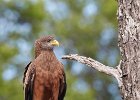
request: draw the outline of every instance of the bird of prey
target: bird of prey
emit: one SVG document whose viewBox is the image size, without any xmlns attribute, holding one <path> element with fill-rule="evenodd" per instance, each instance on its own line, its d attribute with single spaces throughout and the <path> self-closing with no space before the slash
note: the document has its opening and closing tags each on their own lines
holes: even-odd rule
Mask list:
<svg viewBox="0 0 140 100">
<path fill-rule="evenodd" d="M 54 46 L 58 46 L 59 44 L 59 42 L 58 41 L 53 38 L 55 37 L 48 35 L 50 36 L 45 36 L 40 38 L 35 41 L 35 59 L 28 64 L 25 69 L 23 80 L 24 90 L 24 100 L 63 100 L 66 92 L 66 87 L 67 87 L 66 83 L 66 79 L 63 66 L 58 60 L 55 55 L 53 51 Z"/>
</svg>

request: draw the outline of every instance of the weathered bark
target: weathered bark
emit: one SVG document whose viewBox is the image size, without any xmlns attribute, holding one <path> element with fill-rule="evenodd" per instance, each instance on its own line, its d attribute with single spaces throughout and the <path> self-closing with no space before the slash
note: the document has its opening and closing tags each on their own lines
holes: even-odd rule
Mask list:
<svg viewBox="0 0 140 100">
<path fill-rule="evenodd" d="M 116 77 L 116 79 L 118 83 L 119 87 L 122 87 L 123 83 L 122 85 L 122 79 L 121 75 L 122 77 L 122 72 L 119 65 L 120 65 L 120 63 L 117 67 L 116 65 L 116 68 L 111 67 L 104 65 L 101 63 L 93 59 L 88 57 L 89 58 L 82 56 L 77 55 L 79 54 L 73 54 L 69 55 L 66 55 L 61 58 L 64 59 L 68 59 L 77 61 L 86 65 L 90 67 L 96 69 L 94 70 L 98 70 L 98 71 L 106 74 L 109 75 L 113 76 L 115 79 Z"/>
<path fill-rule="evenodd" d="M 124 100 L 140 100 L 140 0 L 118 0 L 119 9 L 118 10 L 119 31 L 119 38 L 118 36 L 120 50 L 121 56 L 122 61 L 120 66 L 122 71 L 122 79 L 123 85 L 120 89 Z"/>
<path fill-rule="evenodd" d="M 117 79 L 121 94 L 122 94 L 122 99 L 125 100 L 140 100 L 140 0 L 118 0 L 118 20 L 119 24 L 118 29 L 119 30 L 118 37 L 118 44 L 120 48 L 121 59 L 120 63 L 116 68 L 112 68 L 108 66 L 106 66 L 90 58 L 85 57 L 76 55 L 69 55 L 63 56 L 63 59 L 66 59 L 75 60 L 79 62 L 87 65 L 101 72 L 103 72 L 109 75 L 111 75 Z"/>
</svg>

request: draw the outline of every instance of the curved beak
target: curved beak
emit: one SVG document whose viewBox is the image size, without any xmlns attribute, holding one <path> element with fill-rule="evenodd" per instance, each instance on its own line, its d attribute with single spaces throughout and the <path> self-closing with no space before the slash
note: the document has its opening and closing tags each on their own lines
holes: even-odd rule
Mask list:
<svg viewBox="0 0 140 100">
<path fill-rule="evenodd" d="M 59 46 L 59 42 L 57 40 L 53 40 L 49 42 L 51 43 L 51 45 L 55 46 Z"/>
</svg>

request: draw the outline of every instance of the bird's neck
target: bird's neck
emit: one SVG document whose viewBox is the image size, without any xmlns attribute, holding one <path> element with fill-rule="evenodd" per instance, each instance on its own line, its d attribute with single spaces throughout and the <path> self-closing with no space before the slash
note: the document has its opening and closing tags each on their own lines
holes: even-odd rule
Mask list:
<svg viewBox="0 0 140 100">
<path fill-rule="evenodd" d="M 39 49 L 35 49 L 35 58 L 36 58 L 41 54 L 41 50 Z"/>
<path fill-rule="evenodd" d="M 53 51 L 54 50 L 42 50 L 41 52 L 41 56 L 42 54 L 44 58 L 48 60 L 51 60 L 57 57 L 55 55 Z"/>
<path fill-rule="evenodd" d="M 45 49 L 41 48 L 39 45 L 35 45 L 35 60 L 41 53 L 45 53 L 48 54 L 46 53 L 55 54 L 53 52 L 53 48 L 51 48 L 47 49 L 49 48 Z"/>
<path fill-rule="evenodd" d="M 35 58 L 37 58 L 41 53 L 41 48 L 39 43 L 38 42 L 37 40 L 35 43 Z"/>
</svg>

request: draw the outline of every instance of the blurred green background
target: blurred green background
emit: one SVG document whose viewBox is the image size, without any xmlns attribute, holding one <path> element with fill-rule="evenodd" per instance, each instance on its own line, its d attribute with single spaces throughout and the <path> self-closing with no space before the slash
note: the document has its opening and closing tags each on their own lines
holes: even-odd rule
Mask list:
<svg viewBox="0 0 140 100">
<path fill-rule="evenodd" d="M 84 56 L 91 57 L 105 64 L 113 67 L 117 65 L 119 60 L 119 51 L 117 45 L 117 21 L 116 17 L 117 3 L 115 0 L 0 0 L 0 100 L 24 100 L 23 92 L 22 81 L 24 69 L 27 64 L 34 58 L 34 49 L 33 47 L 35 39 L 43 35 L 51 34 L 55 35 L 61 46 L 57 48 L 55 48 L 55 52 L 59 60 L 65 65 L 65 69 L 67 78 L 67 82 L 68 86 L 66 95 L 65 100 L 121 100 L 116 80 L 113 78 L 102 73 L 100 73 L 93 69 L 87 67 L 79 63 L 71 61 L 62 60 L 61 57 L 65 54 L 77 53 Z"/>
</svg>

